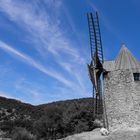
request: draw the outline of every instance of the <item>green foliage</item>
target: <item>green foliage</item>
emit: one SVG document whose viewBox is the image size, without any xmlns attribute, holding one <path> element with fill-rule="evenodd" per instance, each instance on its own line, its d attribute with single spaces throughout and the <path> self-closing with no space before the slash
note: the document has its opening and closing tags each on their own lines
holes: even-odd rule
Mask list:
<svg viewBox="0 0 140 140">
<path fill-rule="evenodd" d="M 53 103 L 36 106 L 34 106 L 27 104 L 22 103 L 15 100 L 3 99 L 0 96 L 0 106 L 7 109 L 7 112 L 11 113 L 10 115 L 11 119 L 13 117 L 17 119 L 11 121 L 8 117 L 10 116 L 6 116 L 7 120 L 6 118 L 4 121 L 0 120 L 1 122 L 0 126 L 2 130 L 6 131 L 9 133 L 9 137 L 10 135 L 12 130 L 16 127 L 20 127 L 24 128 L 31 133 L 35 133 L 33 134 L 36 135 L 38 139 L 42 138 L 46 138 L 46 139 L 52 136 L 57 138 L 61 138 L 75 133 L 79 133 L 85 131 L 93 130 L 96 127 L 93 122 L 95 118 L 94 119 L 92 115 L 93 109 L 93 100 L 92 98 L 80 99 L 70 100 L 57 102 L 53 102 Z M 25 119 L 24 115 L 25 116 L 29 117 L 29 119 Z M 14 107 L 14 111 L 12 111 L 13 109 Z"/>
<path fill-rule="evenodd" d="M 24 128 L 18 127 L 17 127 L 13 130 L 12 135 L 12 140 L 35 140 L 35 137 L 29 132 Z"/>
<path fill-rule="evenodd" d="M 19 111 L 17 112 L 20 112 L 20 114 L 35 115 L 31 113 L 34 112 L 34 108 L 35 110 L 34 106 L 33 106 L 29 104 L 23 103 L 17 100 L 13 99 L 8 99 L 4 97 L 0 97 L 0 108 L 4 108 L 9 110 L 10 111 L 14 109 Z"/>
<path fill-rule="evenodd" d="M 12 130 L 16 127 L 21 127 L 25 128 L 30 131 L 32 131 L 32 128 L 33 122 L 30 120 L 16 119 L 18 120 L 10 121 L 12 120 L 5 121 L 0 123 L 0 129 L 9 133 L 10 134 Z"/>
<path fill-rule="evenodd" d="M 50 137 L 51 135 L 55 135 L 56 138 L 62 138 L 62 137 L 76 133 L 80 133 L 81 132 L 90 130 L 94 127 L 92 123 L 93 122 L 92 113 L 90 110 L 81 110 L 80 106 L 73 106 L 72 104 L 72 106 L 68 108 L 62 112 L 62 108 L 57 106 L 51 106 L 46 109 L 46 114 L 38 120 L 38 121 L 34 123 L 34 133 L 38 135 L 36 136 L 39 138 L 46 138 L 46 139 Z M 52 129 L 53 131 L 54 132 L 50 132 L 47 130 Z"/>
<path fill-rule="evenodd" d="M 53 135 L 57 135 L 55 136 L 59 138 L 62 135 L 63 131 L 63 127 L 62 114 L 62 110 L 58 109 L 60 108 L 54 107 L 49 107 L 48 109 L 47 107 L 46 114 L 39 119 L 39 120 L 34 123 L 34 132 L 37 136 L 39 138 L 49 138 Z M 57 134 L 56 132 L 57 130 Z"/>
<path fill-rule="evenodd" d="M 67 135 L 71 134 L 72 133 L 79 133 L 84 131 L 88 131 L 91 130 L 91 127 L 95 128 L 93 127 L 95 126 L 92 126 L 93 119 L 92 117 L 92 113 L 89 111 L 84 111 L 80 110 L 74 114 L 71 116 L 70 115 L 69 121 L 65 122 L 66 130 Z"/>
<path fill-rule="evenodd" d="M 5 121 L 1 123 L 0 124 L 0 129 L 3 131 L 7 131 L 5 132 L 11 133 L 11 131 L 12 131 L 14 127 L 14 123 L 11 121 Z"/>
</svg>

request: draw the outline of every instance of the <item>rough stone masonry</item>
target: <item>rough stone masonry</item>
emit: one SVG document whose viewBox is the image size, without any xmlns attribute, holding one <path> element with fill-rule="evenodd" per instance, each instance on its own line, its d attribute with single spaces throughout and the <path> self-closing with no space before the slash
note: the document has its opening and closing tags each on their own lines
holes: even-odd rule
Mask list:
<svg viewBox="0 0 140 140">
<path fill-rule="evenodd" d="M 140 127 L 140 64 L 127 48 L 123 45 L 118 56 L 116 60 L 109 61 L 105 61 L 104 64 L 105 73 L 104 74 L 104 88 L 105 104 L 107 117 L 109 126 L 109 130 L 112 131 L 118 129 L 122 129 L 134 127 Z"/>
</svg>

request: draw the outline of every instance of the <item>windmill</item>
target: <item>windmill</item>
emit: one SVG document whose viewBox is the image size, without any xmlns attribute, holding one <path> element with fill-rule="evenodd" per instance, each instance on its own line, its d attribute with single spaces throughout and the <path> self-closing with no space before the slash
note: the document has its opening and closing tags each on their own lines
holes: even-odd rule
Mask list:
<svg viewBox="0 0 140 140">
<path fill-rule="evenodd" d="M 107 124 L 105 112 L 105 106 L 103 92 L 103 70 L 104 72 L 103 65 L 104 60 L 103 57 L 103 51 L 101 37 L 100 29 L 99 24 L 98 14 L 97 12 L 93 14 L 91 13 L 87 13 L 88 23 L 89 30 L 90 42 L 91 59 L 91 63 L 88 66 L 89 73 L 90 79 L 92 83 L 93 87 L 93 117 L 96 118 L 101 118 L 103 119 L 104 127 L 107 128 Z"/>
</svg>

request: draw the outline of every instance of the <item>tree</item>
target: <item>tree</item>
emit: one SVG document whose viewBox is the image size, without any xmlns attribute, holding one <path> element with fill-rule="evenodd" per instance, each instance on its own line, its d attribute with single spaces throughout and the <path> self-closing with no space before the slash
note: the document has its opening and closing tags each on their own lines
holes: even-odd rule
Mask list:
<svg viewBox="0 0 140 140">
<path fill-rule="evenodd" d="M 62 114 L 62 110 L 57 107 L 49 107 L 48 109 L 47 107 L 46 114 L 42 117 L 41 117 L 38 121 L 34 123 L 34 132 L 37 136 L 39 138 L 47 138 L 52 136 L 56 136 L 57 138 L 62 137 L 63 133 L 63 127 Z"/>
<path fill-rule="evenodd" d="M 21 127 L 17 127 L 13 130 L 12 135 L 12 140 L 36 140 L 35 136 L 34 136 L 24 128 Z"/>
</svg>

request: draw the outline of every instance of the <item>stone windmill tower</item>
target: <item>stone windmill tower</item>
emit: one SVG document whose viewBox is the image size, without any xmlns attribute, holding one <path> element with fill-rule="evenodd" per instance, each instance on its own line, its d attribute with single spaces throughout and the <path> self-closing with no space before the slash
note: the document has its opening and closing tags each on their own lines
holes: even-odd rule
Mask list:
<svg viewBox="0 0 140 140">
<path fill-rule="evenodd" d="M 97 11 L 95 14 L 89 13 L 88 14 L 87 13 L 90 38 L 91 58 L 91 62 L 88 66 L 90 79 L 92 83 L 93 87 L 93 117 L 96 118 L 102 118 L 104 125 L 104 127 L 110 130 L 121 129 L 132 127 L 140 127 L 140 62 L 136 60 L 136 59 L 126 47 L 124 44 L 123 44 L 119 54 L 117 58 L 115 60 L 109 61 L 104 61 L 103 57 L 103 53 L 99 23 Z"/>
<path fill-rule="evenodd" d="M 127 127 L 140 127 L 140 62 L 136 60 L 136 59 L 126 47 L 124 44 L 123 44 L 119 54 L 117 58 L 115 60 L 109 61 L 104 61 L 104 62 L 103 66 L 105 71 L 104 74 L 104 92 L 106 108 L 106 111 L 109 127 L 110 130 L 129 128 Z"/>
</svg>

